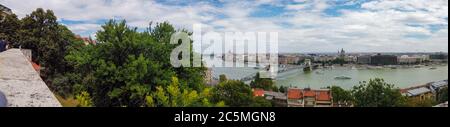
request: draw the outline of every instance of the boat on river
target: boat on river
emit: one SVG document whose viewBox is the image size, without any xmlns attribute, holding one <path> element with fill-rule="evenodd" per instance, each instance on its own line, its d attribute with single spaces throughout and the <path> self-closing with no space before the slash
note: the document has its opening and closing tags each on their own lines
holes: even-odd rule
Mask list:
<svg viewBox="0 0 450 127">
<path fill-rule="evenodd" d="M 334 78 L 337 80 L 348 80 L 353 78 L 346 76 L 345 76 L 338 76 Z"/>
</svg>

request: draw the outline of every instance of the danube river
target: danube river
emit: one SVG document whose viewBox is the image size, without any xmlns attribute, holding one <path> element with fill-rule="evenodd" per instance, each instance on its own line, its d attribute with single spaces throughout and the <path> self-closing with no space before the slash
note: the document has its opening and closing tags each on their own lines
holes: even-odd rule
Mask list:
<svg viewBox="0 0 450 127">
<path fill-rule="evenodd" d="M 292 70 L 278 74 L 276 81 L 277 86 L 294 86 L 302 88 L 308 87 L 315 88 L 320 88 L 329 86 L 333 85 L 340 86 L 347 89 L 359 84 L 360 81 L 367 81 L 374 78 L 382 78 L 388 83 L 393 84 L 397 87 L 403 88 L 417 85 L 421 85 L 430 82 L 448 79 L 448 64 L 444 65 L 426 66 L 418 68 L 411 67 L 409 68 L 401 68 L 393 69 L 389 68 L 373 69 L 357 69 L 350 67 L 335 67 L 332 69 L 318 69 L 308 73 L 304 73 L 301 69 Z M 213 67 L 212 70 L 214 77 L 218 78 L 220 74 L 225 74 L 230 79 L 239 79 L 243 77 L 251 75 L 259 70 L 247 67 L 237 67 L 233 68 L 227 67 Z M 338 76 L 344 76 L 352 79 L 334 79 Z M 433 67 L 433 69 L 429 68 Z"/>
<path fill-rule="evenodd" d="M 290 86 L 295 86 L 303 88 L 305 87 L 318 88 L 324 87 L 332 85 L 340 86 L 347 89 L 359 84 L 360 81 L 367 81 L 374 78 L 382 78 L 388 83 L 393 84 L 397 87 L 403 88 L 418 85 L 420 85 L 434 81 L 443 80 L 448 79 L 448 65 L 441 65 L 439 66 L 434 66 L 435 69 L 429 69 L 432 67 L 410 68 L 403 68 L 393 69 L 389 68 L 375 69 L 353 69 L 349 67 L 336 67 L 332 69 L 319 69 L 309 73 L 304 73 L 302 70 L 287 72 L 279 75 L 279 77 L 276 81 L 277 85 Z M 335 79 L 336 76 L 346 76 L 352 79 Z"/>
</svg>

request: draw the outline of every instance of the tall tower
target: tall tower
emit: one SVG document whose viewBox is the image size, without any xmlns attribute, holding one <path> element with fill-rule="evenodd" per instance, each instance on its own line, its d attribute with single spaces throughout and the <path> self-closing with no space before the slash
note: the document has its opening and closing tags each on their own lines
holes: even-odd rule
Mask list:
<svg viewBox="0 0 450 127">
<path fill-rule="evenodd" d="M 305 59 L 304 64 L 303 72 L 304 70 L 304 72 L 308 72 L 312 71 L 311 59 Z"/>
<path fill-rule="evenodd" d="M 345 56 L 345 52 L 343 48 L 342 48 L 340 52 L 339 53 L 340 58 L 344 58 Z"/>
</svg>

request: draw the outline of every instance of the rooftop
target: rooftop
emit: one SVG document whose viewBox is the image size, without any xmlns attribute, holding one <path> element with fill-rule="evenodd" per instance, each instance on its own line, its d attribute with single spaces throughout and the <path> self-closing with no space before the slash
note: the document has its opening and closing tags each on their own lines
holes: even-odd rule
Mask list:
<svg viewBox="0 0 450 127">
<path fill-rule="evenodd" d="M 7 7 L 2 5 L 1 3 L 0 5 L 0 12 L 4 12 L 8 14 L 11 14 L 12 13 L 10 8 Z"/>
<path fill-rule="evenodd" d="M 317 91 L 317 93 L 316 100 L 319 101 L 329 101 L 333 99 L 331 99 L 331 95 L 330 91 Z"/>
<path fill-rule="evenodd" d="M 284 93 L 278 92 L 269 91 L 265 91 L 265 96 L 270 97 L 272 97 L 276 99 L 282 100 L 286 100 L 287 98 L 287 97 Z"/>
<path fill-rule="evenodd" d="M 304 93 L 304 97 L 315 97 L 316 95 L 315 91 L 311 90 L 305 90 L 303 91 Z"/>
<path fill-rule="evenodd" d="M 263 89 L 253 89 L 253 95 L 257 97 L 263 97 L 265 92 Z"/>
<path fill-rule="evenodd" d="M 448 86 L 448 81 L 442 80 L 444 81 L 439 81 L 431 83 L 431 87 L 432 85 L 434 88 L 438 88 L 446 86 Z"/>
<path fill-rule="evenodd" d="M 86 45 L 92 44 L 95 45 L 97 44 L 97 41 L 92 39 L 89 37 L 83 37 L 79 35 L 76 35 L 76 38 L 82 40 L 85 44 Z"/>
<path fill-rule="evenodd" d="M 421 88 L 412 89 L 408 90 L 407 93 L 408 96 L 415 96 L 430 92 L 431 92 L 431 90 L 427 88 L 423 87 L 419 87 Z"/>
<path fill-rule="evenodd" d="M 331 101 L 332 99 L 331 91 L 327 89 L 321 89 L 315 90 L 307 88 L 308 89 L 290 88 L 289 87 L 287 95 L 288 99 L 301 99 L 306 97 L 310 97 L 314 98 L 318 101 Z"/>
<path fill-rule="evenodd" d="M 23 54 L 20 49 L 11 49 L 0 53 L 0 90 L 6 97 L 7 107 L 60 107 L 61 105 L 56 98 L 43 81 L 40 77 L 37 71 L 35 71 L 32 65 Z"/>
<path fill-rule="evenodd" d="M 302 91 L 301 89 L 295 88 L 290 88 L 289 90 L 288 88 L 287 97 L 289 99 L 299 99 L 303 98 Z"/>
</svg>

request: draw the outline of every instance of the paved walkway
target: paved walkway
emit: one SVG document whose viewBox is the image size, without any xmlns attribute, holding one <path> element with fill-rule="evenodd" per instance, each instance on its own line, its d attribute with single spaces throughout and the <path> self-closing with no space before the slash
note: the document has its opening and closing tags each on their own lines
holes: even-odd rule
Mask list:
<svg viewBox="0 0 450 127">
<path fill-rule="evenodd" d="M 60 103 L 39 76 L 37 72 L 33 68 L 31 64 L 19 49 L 11 49 L 0 53 L 0 91 L 4 93 L 7 99 L 8 103 L 8 107 L 61 107 Z"/>
</svg>

